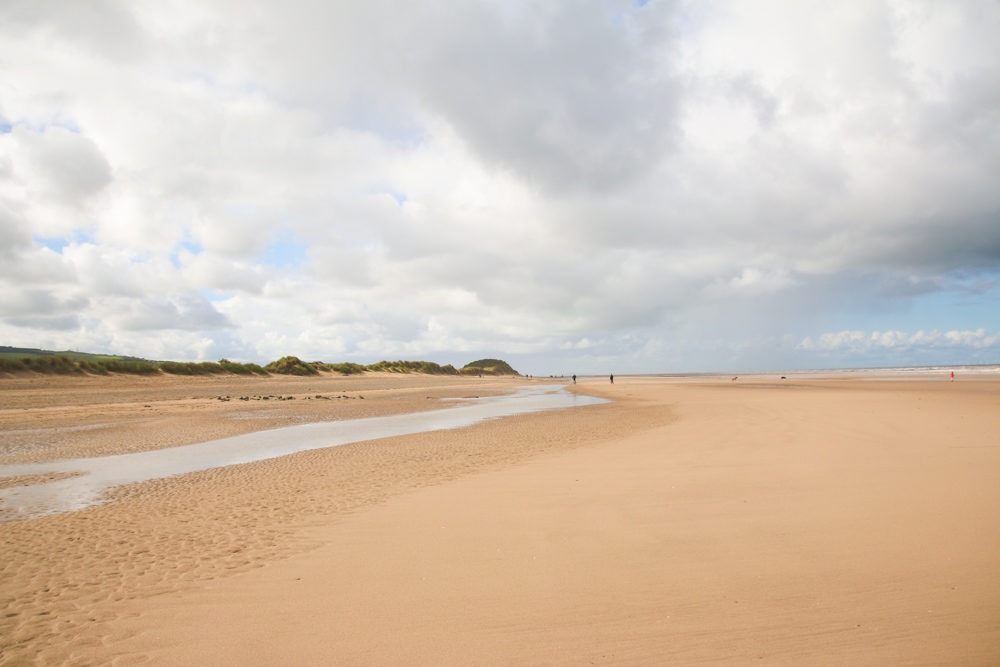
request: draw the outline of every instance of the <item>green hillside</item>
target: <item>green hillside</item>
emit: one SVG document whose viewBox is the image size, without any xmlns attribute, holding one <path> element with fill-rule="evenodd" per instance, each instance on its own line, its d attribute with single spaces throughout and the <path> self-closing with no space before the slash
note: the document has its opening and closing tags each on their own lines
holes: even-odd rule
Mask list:
<svg viewBox="0 0 1000 667">
<path fill-rule="evenodd" d="M 99 361 L 105 361 L 109 360 L 141 362 L 148 360 L 136 357 L 118 355 L 90 353 L 66 350 L 62 351 L 55 351 L 32 348 L 22 348 L 7 346 L 0 346 L 0 359 L 14 359 L 40 357 L 64 357 L 74 360 Z"/>
<path fill-rule="evenodd" d="M 459 371 L 463 374 L 511 375 L 520 375 L 507 362 L 497 359 L 481 359 L 468 363 Z"/>
</svg>

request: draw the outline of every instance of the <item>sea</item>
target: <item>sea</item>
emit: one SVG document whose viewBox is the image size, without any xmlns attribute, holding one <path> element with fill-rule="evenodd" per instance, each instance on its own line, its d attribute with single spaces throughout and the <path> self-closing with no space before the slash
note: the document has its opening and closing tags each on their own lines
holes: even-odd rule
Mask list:
<svg viewBox="0 0 1000 667">
<path fill-rule="evenodd" d="M 628 378 L 661 378 L 681 380 L 721 380 L 764 378 L 770 379 L 781 378 L 815 379 L 832 378 L 873 379 L 917 379 L 924 380 L 933 379 L 950 380 L 953 372 L 956 379 L 1000 379 L 1000 364 L 976 364 L 971 365 L 900 366 L 886 367 L 830 368 L 783 370 L 749 370 L 724 372 L 632 373 L 615 374 L 616 380 L 624 380 Z M 582 382 L 609 381 L 609 375 L 579 375 L 577 379 Z"/>
</svg>

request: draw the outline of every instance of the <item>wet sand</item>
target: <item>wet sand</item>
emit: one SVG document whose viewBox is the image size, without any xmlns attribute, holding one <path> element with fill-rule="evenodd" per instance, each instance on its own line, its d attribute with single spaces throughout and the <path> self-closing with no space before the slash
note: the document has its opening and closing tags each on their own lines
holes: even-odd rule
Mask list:
<svg viewBox="0 0 1000 667">
<path fill-rule="evenodd" d="M 970 382 L 813 380 L 717 382 L 616 378 L 616 384 L 580 383 L 574 390 L 615 399 L 609 404 L 507 418 L 456 430 L 366 442 L 135 485 L 118 491 L 116 502 L 68 514 L 0 524 L 5 604 L 0 649 L 4 664 L 691 664 L 858 664 L 997 664 L 1000 660 L 1000 529 L 1000 380 Z M 444 397 L 503 390 L 523 382 L 409 378 L 356 378 L 336 391 L 366 395 L 363 399 L 287 401 L 265 419 L 229 419 L 217 385 L 166 388 L 123 381 L 108 390 L 51 387 L 26 398 L 27 389 L 3 389 L 1 442 L 7 443 L 8 416 L 25 413 L 13 430 L 112 425 L 54 432 L 43 454 L 29 452 L 24 438 L 2 462 L 182 441 L 202 433 L 323 416 L 323 410 L 407 410 Z M 296 382 L 268 393 L 324 393 Z M 366 382 L 407 382 L 390 388 L 361 386 Z M 158 410 L 150 428 L 142 410 Z"/>
<path fill-rule="evenodd" d="M 440 408 L 445 399 L 494 394 L 526 382 L 515 378 L 486 378 L 370 373 L 360 376 L 321 375 L 317 376 L 213 376 L 195 377 L 173 376 L 0 376 L 0 463 L 26 463 L 84 456 L 102 456 L 190 444 L 254 431 L 311 422 L 379 416 Z"/>
</svg>

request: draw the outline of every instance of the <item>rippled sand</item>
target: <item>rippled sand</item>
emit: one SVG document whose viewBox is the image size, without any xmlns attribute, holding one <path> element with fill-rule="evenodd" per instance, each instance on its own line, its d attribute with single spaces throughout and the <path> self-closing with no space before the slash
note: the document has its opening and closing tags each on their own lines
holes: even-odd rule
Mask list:
<svg viewBox="0 0 1000 667">
<path fill-rule="evenodd" d="M 304 664 L 687 664 L 691 663 L 996 664 L 1000 656 L 1000 541 L 995 516 L 1000 499 L 1000 382 L 855 382 L 848 380 L 701 382 L 616 378 L 616 385 L 582 383 L 576 390 L 614 399 L 614 403 L 491 421 L 464 429 L 366 442 L 140 484 L 120 490 L 114 503 L 69 514 L 0 524 L 5 606 L 0 635 L 3 663 Z M 21 397 L 14 431 L 109 423 L 108 428 L 65 431 L 49 448 L 103 453 L 141 441 L 152 447 L 231 429 L 323 415 L 322 409 L 288 400 L 268 419 L 231 419 L 229 410 L 254 409 L 211 397 L 215 387 L 165 389 L 143 383 L 134 392 L 117 385 L 89 403 L 73 400 L 74 389 L 48 405 Z M 420 409 L 438 398 L 504 390 L 517 382 L 451 384 L 437 379 L 410 378 L 394 389 L 344 385 L 335 391 L 366 397 L 322 402 L 332 410 Z M 325 391 L 295 383 L 270 393 L 304 396 Z M 54 456 L 17 451 L 8 461 Z M 146 429 L 145 403 L 158 427 Z"/>
</svg>

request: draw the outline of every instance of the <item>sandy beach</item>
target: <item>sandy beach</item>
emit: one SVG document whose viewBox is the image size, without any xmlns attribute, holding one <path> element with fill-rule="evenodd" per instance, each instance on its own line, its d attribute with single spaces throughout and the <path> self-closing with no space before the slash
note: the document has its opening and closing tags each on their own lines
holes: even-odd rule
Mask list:
<svg viewBox="0 0 1000 667">
<path fill-rule="evenodd" d="M 470 427 L 357 443 L 123 487 L 110 503 L 55 516 L 0 522 L 3 597 L 0 660 L 3 664 L 340 664 L 947 664 L 1000 664 L 1000 378 L 961 381 L 824 378 L 673 379 L 616 376 L 616 383 L 582 382 L 570 390 L 611 399 L 611 403 L 490 420 Z M 104 455 L 189 444 L 275 426 L 435 409 L 459 398 L 509 391 L 529 380 L 367 374 L 361 377 L 254 378 L 0 377 L 0 465 Z"/>
</svg>

